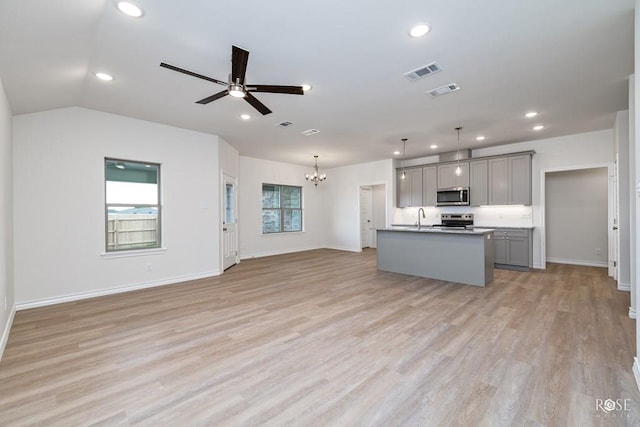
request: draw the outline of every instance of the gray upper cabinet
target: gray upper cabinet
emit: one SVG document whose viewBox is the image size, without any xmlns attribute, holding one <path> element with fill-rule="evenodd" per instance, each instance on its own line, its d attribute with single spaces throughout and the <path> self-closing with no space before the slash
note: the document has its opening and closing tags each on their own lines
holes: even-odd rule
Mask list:
<svg viewBox="0 0 640 427">
<path fill-rule="evenodd" d="M 458 162 L 450 162 L 439 164 L 429 164 L 406 169 L 407 178 L 403 182 L 400 178 L 402 171 L 401 167 L 397 169 L 397 207 L 437 206 L 437 190 L 455 187 L 470 187 L 470 206 L 495 205 L 531 205 L 532 165 L 532 156 L 535 151 L 525 152 L 471 159 L 459 162 L 462 173 L 459 177 L 455 173 Z"/>
<path fill-rule="evenodd" d="M 511 205 L 516 204 L 527 205 L 531 205 L 531 157 L 528 153 L 524 155 L 494 158 L 488 160 L 488 204 L 493 205 Z"/>
<path fill-rule="evenodd" d="M 415 168 L 411 169 L 406 169 L 406 180 L 401 179 L 402 170 L 397 170 L 397 197 L 398 207 L 406 207 L 423 206 L 422 197 L 423 190 L 422 189 L 423 182 L 422 175 L 422 168 Z"/>
<path fill-rule="evenodd" d="M 473 206 L 488 205 L 488 160 L 478 160 L 469 162 L 470 200 L 470 205 Z"/>
<path fill-rule="evenodd" d="M 504 205 L 508 204 L 508 163 L 507 158 L 496 158 L 488 160 L 488 177 L 489 181 L 488 190 L 489 204 L 494 205 Z"/>
<path fill-rule="evenodd" d="M 520 156 L 509 157 L 510 171 L 510 204 L 531 205 L 531 155 L 522 155 Z"/>
<path fill-rule="evenodd" d="M 423 185 L 423 206 L 436 206 L 437 202 L 437 166 L 422 167 Z"/>
<path fill-rule="evenodd" d="M 458 165 L 457 163 L 446 164 L 437 166 L 437 187 L 441 189 L 455 187 L 469 187 L 469 162 L 460 162 L 459 164 L 462 171 L 461 175 L 457 176 L 455 173 L 456 168 Z"/>
</svg>

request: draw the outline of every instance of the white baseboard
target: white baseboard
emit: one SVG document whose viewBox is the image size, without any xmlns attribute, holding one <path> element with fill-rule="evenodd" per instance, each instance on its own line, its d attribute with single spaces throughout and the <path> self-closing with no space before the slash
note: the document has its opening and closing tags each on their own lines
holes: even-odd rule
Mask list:
<svg viewBox="0 0 640 427">
<path fill-rule="evenodd" d="M 340 250 L 340 251 L 357 252 L 362 252 L 362 248 L 358 247 L 348 247 L 332 246 L 328 246 L 327 249 Z"/>
<path fill-rule="evenodd" d="M 30 301 L 22 302 L 16 304 L 17 311 L 74 301 L 115 294 L 137 290 L 168 285 L 195 280 L 218 276 L 222 273 L 221 270 L 181 276 L 160 280 L 128 285 L 112 288 L 66 295 Z"/>
<path fill-rule="evenodd" d="M 13 305 L 9 314 L 6 325 L 0 338 L 0 359 L 1 361 L 6 345 L 7 345 L 10 332 L 15 315 L 16 311 L 16 307 L 17 306 Z"/>
<path fill-rule="evenodd" d="M 640 363 L 637 357 L 634 357 L 634 359 L 633 368 L 632 368 L 638 389 L 640 390 Z"/>
<path fill-rule="evenodd" d="M 547 257 L 546 260 L 548 262 L 563 264 L 578 265 L 582 266 L 599 267 L 608 267 L 608 262 L 587 261 L 556 258 Z"/>
<path fill-rule="evenodd" d="M 631 319 L 636 319 L 636 312 L 635 308 L 631 307 L 629 308 L 629 312 L 628 314 Z"/>
<path fill-rule="evenodd" d="M 281 255 L 286 254 L 314 250 L 321 249 L 325 248 L 322 246 L 315 246 L 311 247 L 292 248 L 280 250 L 270 251 L 258 252 L 246 254 L 240 254 L 240 259 L 243 260 L 254 258 L 258 258 L 270 256 Z"/>
<path fill-rule="evenodd" d="M 621 291 L 625 291 L 630 292 L 631 288 L 630 284 L 620 283 L 622 282 L 617 282 L 617 289 Z"/>
</svg>

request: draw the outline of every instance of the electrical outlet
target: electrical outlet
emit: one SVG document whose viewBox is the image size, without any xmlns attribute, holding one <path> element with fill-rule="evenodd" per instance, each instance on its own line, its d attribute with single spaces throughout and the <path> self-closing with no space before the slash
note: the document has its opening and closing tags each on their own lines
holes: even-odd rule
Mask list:
<svg viewBox="0 0 640 427">
<path fill-rule="evenodd" d="M 595 250 L 595 254 L 598 255 L 602 254 L 601 253 L 601 249 L 600 248 L 596 248 Z"/>
</svg>

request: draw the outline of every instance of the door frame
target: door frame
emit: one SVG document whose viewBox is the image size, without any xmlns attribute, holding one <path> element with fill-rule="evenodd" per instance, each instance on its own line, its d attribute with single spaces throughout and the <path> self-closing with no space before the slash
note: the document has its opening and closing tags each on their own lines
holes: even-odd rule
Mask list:
<svg viewBox="0 0 640 427">
<path fill-rule="evenodd" d="M 382 187 L 385 195 L 384 206 L 384 226 L 388 226 L 388 221 L 391 216 L 389 211 L 390 201 L 390 196 L 388 193 L 388 183 L 383 181 L 369 184 L 363 184 L 358 186 L 357 199 L 357 212 L 358 246 L 358 252 L 362 252 L 361 241 L 362 243 L 361 226 L 361 218 L 360 211 L 361 213 L 360 200 L 360 192 L 362 188 L 370 188 L 372 192 L 372 224 L 375 224 L 375 221 L 373 217 L 373 212 L 375 209 L 375 204 L 373 195 L 374 187 Z"/>
<path fill-rule="evenodd" d="M 607 168 L 607 192 L 608 204 L 607 208 L 608 246 L 609 250 L 608 269 L 610 275 L 613 265 L 613 261 L 618 261 L 612 259 L 612 253 L 611 248 L 614 241 L 613 230 L 612 230 L 615 212 L 615 201 L 612 193 L 614 166 L 611 162 L 604 163 L 590 164 L 565 167 L 552 168 L 541 170 L 540 177 L 541 182 L 540 187 L 540 230 L 539 234 L 540 242 L 540 264 L 542 269 L 546 269 L 546 211 L 545 207 L 546 201 L 546 173 L 572 171 L 600 168 Z"/>
<path fill-rule="evenodd" d="M 224 263 L 225 259 L 225 250 L 224 246 L 225 242 L 223 229 L 225 225 L 226 189 L 227 182 L 231 182 L 233 184 L 235 193 L 234 202 L 235 223 L 236 229 L 234 246 L 238 249 L 239 220 L 238 209 L 238 195 L 239 191 L 237 178 L 224 172 L 221 172 L 220 209 L 220 226 L 219 230 L 220 234 L 220 271 L 223 272 L 225 271 Z M 238 250 L 236 250 L 235 263 L 234 265 L 239 264 L 240 260 Z"/>
</svg>

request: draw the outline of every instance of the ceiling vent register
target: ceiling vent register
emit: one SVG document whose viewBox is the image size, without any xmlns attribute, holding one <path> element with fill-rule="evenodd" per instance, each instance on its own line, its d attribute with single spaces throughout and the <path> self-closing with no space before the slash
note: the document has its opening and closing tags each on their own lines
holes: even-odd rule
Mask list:
<svg viewBox="0 0 640 427">
<path fill-rule="evenodd" d="M 287 127 L 293 124 L 292 122 L 288 121 L 283 121 L 281 122 L 277 123 L 273 126 L 275 126 Z"/>
<path fill-rule="evenodd" d="M 446 85 L 426 92 L 427 94 L 433 98 L 460 90 L 460 86 L 455 83 L 451 83 Z"/>
<path fill-rule="evenodd" d="M 438 72 L 442 71 L 441 67 L 436 63 L 434 62 L 414 70 L 413 70 L 403 74 L 408 80 L 414 81 L 430 75 Z"/>
<path fill-rule="evenodd" d="M 302 132 L 301 133 L 306 136 L 310 136 L 319 133 L 320 131 L 316 129 L 309 129 Z"/>
</svg>

